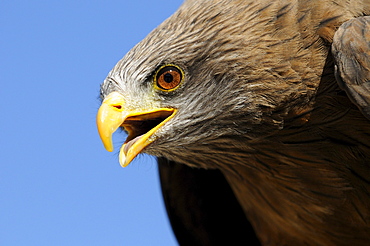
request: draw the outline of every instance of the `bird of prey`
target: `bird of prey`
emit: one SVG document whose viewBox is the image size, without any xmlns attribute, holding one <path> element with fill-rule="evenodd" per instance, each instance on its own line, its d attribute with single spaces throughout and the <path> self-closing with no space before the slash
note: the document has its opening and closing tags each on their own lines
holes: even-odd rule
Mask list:
<svg viewBox="0 0 370 246">
<path fill-rule="evenodd" d="M 101 86 L 102 103 L 97 116 L 97 126 L 106 150 L 113 151 L 111 135 L 121 126 L 129 135 L 120 150 L 119 159 L 122 166 L 127 166 L 140 152 L 157 156 L 163 194 L 172 226 L 180 245 L 370 245 L 370 16 L 370 0 L 186 0 L 179 9 L 132 49 L 117 63 Z"/>
</svg>

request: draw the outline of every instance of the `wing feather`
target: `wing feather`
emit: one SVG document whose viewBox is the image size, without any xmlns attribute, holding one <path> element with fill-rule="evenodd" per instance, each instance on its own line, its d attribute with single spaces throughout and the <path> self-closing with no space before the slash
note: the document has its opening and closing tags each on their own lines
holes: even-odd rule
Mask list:
<svg viewBox="0 0 370 246">
<path fill-rule="evenodd" d="M 163 196 L 172 227 L 180 245 L 260 245 L 252 227 L 246 218 L 242 209 L 235 197 L 229 185 L 223 175 L 219 170 L 210 170 L 191 168 L 186 165 L 173 162 L 162 158 L 158 158 L 158 162 Z"/>
<path fill-rule="evenodd" d="M 351 100 L 361 111 L 370 120 L 370 16 L 365 16 L 352 19 L 342 24 L 336 32 L 333 39 L 332 50 L 336 65 L 335 66 L 335 72 L 337 81 L 342 89 L 345 91 Z"/>
</svg>

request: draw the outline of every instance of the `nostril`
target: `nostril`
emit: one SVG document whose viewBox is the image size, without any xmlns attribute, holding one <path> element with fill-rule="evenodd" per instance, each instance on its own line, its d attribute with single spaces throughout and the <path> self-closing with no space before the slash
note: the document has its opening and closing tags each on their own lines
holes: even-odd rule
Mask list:
<svg viewBox="0 0 370 246">
<path fill-rule="evenodd" d="M 122 106 L 120 105 L 111 105 L 114 107 L 118 109 L 122 109 Z"/>
</svg>

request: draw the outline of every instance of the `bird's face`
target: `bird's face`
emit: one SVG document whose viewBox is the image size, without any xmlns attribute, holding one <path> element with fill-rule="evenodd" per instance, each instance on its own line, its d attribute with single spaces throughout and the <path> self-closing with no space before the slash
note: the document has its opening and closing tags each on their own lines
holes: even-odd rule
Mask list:
<svg viewBox="0 0 370 246">
<path fill-rule="evenodd" d="M 264 134 L 280 127 L 280 117 L 270 117 L 272 110 L 284 99 L 279 91 L 297 90 L 277 76 L 272 64 L 266 62 L 265 55 L 269 52 L 273 54 L 273 48 L 260 44 L 262 39 L 270 40 L 264 30 L 257 27 L 270 22 L 254 17 L 256 11 L 248 11 L 249 5 L 242 8 L 225 8 L 215 3 L 209 7 L 198 7 L 199 3 L 188 1 L 189 6 L 183 6 L 171 17 L 163 23 L 138 44 L 114 67 L 101 87 L 102 105 L 99 110 L 97 118 L 98 131 L 107 150 L 113 151 L 111 136 L 121 126 L 127 131 L 128 137 L 120 151 L 120 162 L 122 166 L 128 165 L 136 155 L 143 152 L 181 162 L 186 159 L 186 163 L 203 163 L 213 159 L 216 163 L 218 158 L 227 155 L 230 149 L 237 148 L 239 138 L 244 138 L 240 146 L 246 148 L 246 141 Z M 242 20 L 239 24 L 232 21 L 237 14 L 239 19 L 246 18 L 253 28 L 249 28 Z M 284 69 L 284 61 L 277 61 L 279 69 Z M 272 87 L 271 83 L 280 83 L 279 89 Z M 265 126 L 254 130 L 261 124 Z"/>
<path fill-rule="evenodd" d="M 112 71 L 102 86 L 102 95 L 104 99 L 98 112 L 97 121 L 98 129 L 104 145 L 108 151 L 113 151 L 112 135 L 119 127 L 123 127 L 128 134 L 127 138 L 120 151 L 119 159 L 122 166 L 127 166 L 137 154 L 144 152 L 157 156 L 164 156 L 178 161 L 185 157 L 188 161 L 195 158 L 194 152 L 207 152 L 208 141 L 214 140 L 219 136 L 227 133 L 232 134 L 236 127 L 235 118 L 230 116 L 235 112 L 241 112 L 242 107 L 248 103 L 246 98 L 240 98 L 233 91 L 233 83 L 227 83 L 233 80 L 231 74 L 227 74 L 217 77 L 211 68 L 200 65 L 196 68 L 189 66 L 189 62 L 181 62 L 175 59 L 160 60 L 153 66 L 145 62 L 135 69 L 127 56 Z M 122 75 L 121 71 L 125 70 L 126 74 Z"/>
</svg>

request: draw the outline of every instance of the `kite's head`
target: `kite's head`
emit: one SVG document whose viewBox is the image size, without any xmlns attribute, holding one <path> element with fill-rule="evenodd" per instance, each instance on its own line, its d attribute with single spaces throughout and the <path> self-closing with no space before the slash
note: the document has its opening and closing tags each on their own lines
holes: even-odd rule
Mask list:
<svg viewBox="0 0 370 246">
<path fill-rule="evenodd" d="M 276 69 L 286 70 L 284 66 L 291 65 L 278 60 L 277 52 L 268 38 L 269 33 L 264 33 L 264 26 L 269 23 L 261 13 L 257 14 L 249 4 L 238 9 L 225 7 L 211 1 L 203 3 L 210 6 L 200 8 L 198 4 L 187 1 L 175 14 L 163 23 L 138 44 L 114 67 L 101 87 L 102 105 L 98 113 L 97 122 L 100 135 L 107 150 L 113 151 L 111 135 L 119 127 L 123 127 L 128 134 L 128 138 L 121 148 L 120 155 L 120 162 L 122 166 L 128 165 L 136 155 L 143 152 L 181 162 L 185 158 L 190 165 L 216 163 L 238 149 L 248 150 L 247 142 L 281 128 L 282 122 L 280 115 L 275 116 L 273 111 L 287 101 L 281 94 L 296 90 L 294 76 L 290 85 Z M 277 63 L 266 60 L 266 56 L 276 56 Z M 244 21 L 235 24 L 234 19 L 249 20 L 248 26 Z"/>
</svg>

